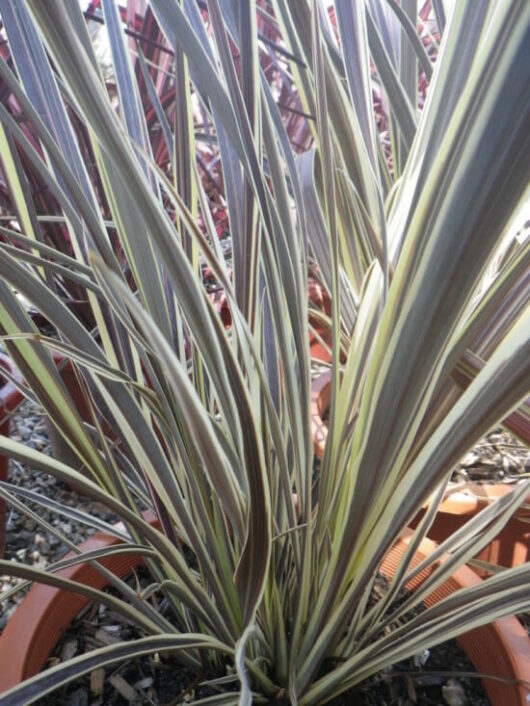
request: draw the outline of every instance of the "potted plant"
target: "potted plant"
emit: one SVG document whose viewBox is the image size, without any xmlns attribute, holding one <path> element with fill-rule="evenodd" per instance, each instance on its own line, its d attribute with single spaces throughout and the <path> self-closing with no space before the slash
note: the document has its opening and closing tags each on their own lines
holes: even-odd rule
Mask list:
<svg viewBox="0 0 530 706">
<path fill-rule="evenodd" d="M 113 586 L 112 604 L 146 636 L 108 646 L 36 674 L 2 695 L 28 704 L 96 667 L 155 652 L 173 652 L 193 671 L 219 676 L 235 669 L 241 704 L 279 700 L 306 705 L 325 703 L 394 662 L 529 607 L 529 564 L 504 570 L 433 605 L 430 596 L 494 537 L 528 494 L 528 482 L 484 509 L 422 559 L 422 541 L 433 522 L 453 463 L 493 426 L 517 408 L 528 392 L 530 317 L 516 298 L 476 377 L 455 400 L 443 392 L 453 370 L 478 330 L 468 310 L 523 195 L 527 176 L 524 90 L 530 79 L 524 38 L 530 10 L 526 3 L 455 3 L 447 19 L 437 3 L 427 32 L 418 35 L 402 5 L 337 3 L 329 15 L 321 2 L 272 3 L 283 64 L 271 75 L 261 68 L 260 24 L 273 19 L 261 3 L 181 3 L 150 0 L 150 17 L 173 49 L 178 106 L 173 130 L 158 113 L 173 161 L 164 171 L 154 161 L 142 101 L 158 104 L 156 90 L 141 95 L 125 36 L 116 2 L 102 1 L 117 94 L 109 94 L 77 3 L 5 0 L 5 25 L 18 77 L 0 60 L 0 73 L 42 148 L 39 152 L 2 105 L 3 167 L 9 182 L 19 246 L 0 244 L 0 321 L 4 345 L 48 415 L 86 469 L 87 478 L 59 461 L 1 436 L 0 451 L 73 483 L 121 518 L 127 530 L 120 552 L 144 553 L 153 601 L 145 601 L 103 566 L 116 547 L 86 556 Z M 332 388 L 328 439 L 314 490 L 307 290 L 308 261 L 320 255 L 319 272 L 330 275 Z M 195 160 L 195 127 L 199 122 L 218 148 L 232 240 L 232 277 L 229 272 Z M 15 155 L 20 149 L 56 199 L 56 217 L 67 225 L 74 251 L 68 256 L 25 231 L 38 222 L 31 192 L 22 186 Z M 312 134 L 313 150 L 297 156 L 277 109 L 275 81 L 287 71 Z M 107 222 L 74 140 L 68 153 L 57 146 L 71 126 L 70 110 L 85 124 L 111 219 Z M 80 419 L 48 351 L 64 353 L 75 367 L 90 414 L 89 424 Z M 54 572 L 1 561 L 2 572 L 87 595 L 87 589 Z M 61 300 L 62 279 L 72 278 L 86 293 L 98 330 L 89 330 Z M 483 303 L 479 322 L 494 318 L 529 249 L 522 249 Z M 227 295 L 233 325 L 228 332 L 215 312 L 202 279 L 200 254 Z M 54 327 L 55 336 L 41 335 L 16 296 L 22 293 Z M 401 558 L 386 591 L 377 597 L 373 586 L 397 551 Z M 374 82 L 385 112 L 387 135 L 377 132 L 371 92 Z M 430 87 L 420 116 L 415 109 L 418 62 Z M 38 80 L 46 83 L 46 112 L 36 108 L 32 96 Z M 407 525 L 427 502 L 425 514 L 404 546 Z M 434 67 L 428 54 L 437 27 L 442 37 Z M 20 505 L 16 487 L 0 484 L 0 495 Z M 505 698 L 523 699 L 524 685 L 506 685 Z M 146 506 L 158 517 L 159 530 L 141 515 Z M 100 589 L 91 590 L 90 599 L 110 600 Z M 342 367 L 341 352 L 346 330 L 349 342 Z M 47 500 L 25 491 L 25 498 L 45 504 Z"/>
</svg>

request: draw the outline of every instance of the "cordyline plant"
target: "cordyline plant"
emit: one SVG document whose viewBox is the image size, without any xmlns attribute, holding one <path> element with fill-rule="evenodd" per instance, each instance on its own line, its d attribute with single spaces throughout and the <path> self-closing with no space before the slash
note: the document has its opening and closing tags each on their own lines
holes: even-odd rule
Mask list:
<svg viewBox="0 0 530 706">
<path fill-rule="evenodd" d="M 514 242 L 489 287 L 483 280 L 521 203 L 528 178 L 530 66 L 527 60 L 530 5 L 523 0 L 459 3 L 418 6 L 417 0 L 349 2 L 243 2 L 152 0 L 135 27 L 156 27 L 157 42 L 172 51 L 162 80 L 125 27 L 116 0 L 90 3 L 108 32 L 113 90 L 105 82 L 79 5 L 61 0 L 0 0 L 10 60 L 0 60 L 0 76 L 9 102 L 0 107 L 1 160 L 11 212 L 4 212 L 0 265 L 0 320 L 4 344 L 27 380 L 26 395 L 37 400 L 78 457 L 83 473 L 13 440 L 1 438 L 0 450 L 75 486 L 122 518 L 129 533 L 107 526 L 124 544 L 39 569 L 0 561 L 1 572 L 83 593 L 121 612 L 145 636 L 99 649 L 44 671 L 3 696 L 26 704 L 95 668 L 154 653 L 172 653 L 203 677 L 235 673 L 238 692 L 214 697 L 213 703 L 265 703 L 281 695 L 296 704 L 322 704 L 391 664 L 501 616 L 530 608 L 528 565 L 499 572 L 479 586 L 457 592 L 419 613 L 412 609 L 495 536 L 529 491 L 527 482 L 479 514 L 414 570 L 409 563 L 432 522 L 454 463 L 486 432 L 525 402 L 530 370 L 530 314 L 523 301 L 530 246 Z M 332 389 L 328 439 L 320 471 L 314 478 L 310 415 L 310 376 L 307 273 L 314 262 L 332 297 Z M 97 561 L 117 550 L 142 555 L 153 582 L 140 594 L 107 572 L 113 595 L 62 579 L 57 569 L 89 558 L 104 573 Z M 198 114 L 217 155 L 234 257 L 230 268 L 219 244 L 208 195 L 195 158 Z M 298 155 L 275 100 L 282 94 L 296 102 L 315 147 Z M 90 411 L 90 421 L 82 421 L 51 359 L 52 349 L 72 360 Z M 409 540 L 388 591 L 374 601 L 373 587 L 384 557 L 405 533 Z M 233 324 L 227 331 L 217 315 L 201 277 L 200 262 L 206 262 L 228 298 Z M 64 302 L 67 281 L 86 293 L 94 326 L 88 328 Z M 28 501 L 58 509 L 51 499 L 1 483 L 1 497 L 23 509 Z M 145 112 L 155 109 L 169 162 L 157 165 Z M 26 174 L 38 176 L 56 213 L 42 218 Z M 42 335 L 26 313 L 19 294 L 34 305 L 54 327 L 55 336 Z M 72 251 L 60 250 L 46 235 L 50 221 L 66 230 Z M 167 80 L 174 90 L 173 121 L 168 120 L 158 87 Z M 465 391 L 453 385 L 452 371 L 472 359 Z M 405 587 L 421 567 L 431 571 L 420 588 L 403 599 Z M 429 89 L 420 117 L 417 110 L 418 76 Z M 407 534 L 407 524 L 423 506 L 427 509 L 416 531 Z M 264 60 L 263 27 L 267 26 L 272 67 Z M 142 510 L 153 510 L 159 525 L 148 524 Z M 124 16 L 138 19 L 131 1 Z M 95 519 L 75 512 L 88 525 Z"/>
</svg>

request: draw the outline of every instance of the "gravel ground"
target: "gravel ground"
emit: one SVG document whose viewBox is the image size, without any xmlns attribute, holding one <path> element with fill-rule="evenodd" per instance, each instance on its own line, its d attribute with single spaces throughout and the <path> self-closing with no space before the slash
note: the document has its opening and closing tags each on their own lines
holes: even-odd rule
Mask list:
<svg viewBox="0 0 530 706">
<path fill-rule="evenodd" d="M 68 552 L 68 548 L 57 537 L 38 526 L 37 522 L 13 507 L 8 507 L 7 511 L 5 560 L 20 561 L 38 567 L 42 567 L 51 562 L 59 560 Z M 93 515 L 108 522 L 116 522 L 116 517 L 102 506 L 70 490 L 67 485 L 39 470 L 33 470 L 14 460 L 10 460 L 9 469 L 9 479 L 14 485 L 32 490 L 57 501 Z M 22 442 L 31 448 L 51 454 L 51 450 L 44 417 L 39 407 L 29 401 L 25 401 L 11 418 L 10 430 L 12 439 Z M 35 504 L 30 504 L 31 508 L 50 524 L 61 531 L 71 542 L 78 544 L 95 533 L 95 529 L 82 524 L 74 526 L 70 519 L 56 514 Z M 22 592 L 0 606 L 0 632 L 14 609 L 23 596 Z M 15 585 L 18 580 L 5 575 L 0 577 L 0 596 Z"/>
<path fill-rule="evenodd" d="M 460 462 L 455 470 L 453 480 L 458 481 L 472 481 L 476 483 L 486 482 L 493 483 L 513 482 L 520 479 L 530 477 L 530 450 L 512 435 L 501 428 L 497 428 L 484 437 Z"/>
</svg>

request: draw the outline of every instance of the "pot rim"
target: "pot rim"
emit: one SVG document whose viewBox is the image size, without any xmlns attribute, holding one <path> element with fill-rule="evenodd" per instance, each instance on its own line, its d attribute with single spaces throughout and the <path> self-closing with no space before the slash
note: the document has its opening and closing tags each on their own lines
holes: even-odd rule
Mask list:
<svg viewBox="0 0 530 706">
<path fill-rule="evenodd" d="M 90 599 L 86 597 L 61 588 L 35 583 L 17 606 L 0 636 L 0 665 L 9 665 L 9 669 L 0 669 L 0 694 L 38 672 L 42 668 L 64 631 L 84 607 L 90 603 Z M 105 578 L 86 561 L 59 571 L 57 575 L 100 589 L 107 585 Z M 123 578 L 142 562 L 140 555 L 128 554 L 115 554 L 101 560 L 102 565 L 111 570 L 118 578 Z M 77 546 L 83 553 L 112 546 L 120 543 L 119 538 L 102 532 L 98 532 Z M 154 526 L 158 526 L 158 520 L 151 512 L 144 512 L 144 518 Z M 115 526 L 117 530 L 124 531 L 123 523 L 119 522 Z M 65 558 L 74 557 L 73 552 L 69 552 Z"/>
<path fill-rule="evenodd" d="M 484 687 L 492 703 L 501 706 L 509 703 L 515 706 L 526 706 L 530 700 L 530 637 L 515 616 L 507 616 L 465 633 L 456 638 L 459 645 L 466 653 L 478 673 L 510 679 L 513 683 L 502 683 L 493 679 L 482 679 Z M 480 584 L 482 580 L 475 571 L 464 565 L 456 569 L 447 581 L 433 591 L 425 600 L 426 607 L 432 606 L 457 590 Z M 413 530 L 405 530 L 396 544 L 383 560 L 381 572 L 391 576 L 398 566 L 402 551 L 413 536 Z M 426 537 L 421 543 L 411 563 L 413 567 L 435 550 L 437 544 Z M 410 584 L 411 589 L 419 587 L 430 575 L 432 568 L 427 568 L 415 577 Z M 404 545 L 400 552 L 400 544 Z"/>
</svg>

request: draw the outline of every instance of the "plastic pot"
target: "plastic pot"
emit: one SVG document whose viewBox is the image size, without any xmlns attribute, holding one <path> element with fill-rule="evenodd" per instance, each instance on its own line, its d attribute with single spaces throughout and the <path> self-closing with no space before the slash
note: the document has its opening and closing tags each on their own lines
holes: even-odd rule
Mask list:
<svg viewBox="0 0 530 706">
<path fill-rule="evenodd" d="M 88 598 L 65 590 L 41 584 L 35 584 L 17 607 L 0 636 L 0 694 L 41 670 L 64 632 L 83 608 L 90 602 Z M 88 563 L 81 563 L 60 571 L 58 575 L 98 589 L 104 588 L 107 584 L 106 579 Z M 141 556 L 130 554 L 113 555 L 102 559 L 100 563 L 120 578 L 127 576 L 137 566 L 143 562 Z M 116 545 L 121 541 L 113 536 L 99 532 L 79 545 L 80 551 L 85 552 Z M 143 515 L 153 526 L 157 523 L 156 519 L 151 513 Z M 67 557 L 74 556 L 70 552 Z"/>
<path fill-rule="evenodd" d="M 10 424 L 10 416 L 13 412 L 23 400 L 23 396 L 12 383 L 2 376 L 2 368 L 10 372 L 17 380 L 22 381 L 17 369 L 6 355 L 0 353 L 0 435 L 9 436 Z M 5 545 L 6 519 L 6 508 L 4 500 L 0 499 L 0 558 L 3 554 Z M 0 481 L 7 481 L 8 473 L 8 458 L 4 455 L 0 453 Z"/>
<path fill-rule="evenodd" d="M 510 492 L 514 486 L 506 484 L 489 484 L 481 485 L 469 483 L 464 489 L 454 493 L 449 492 L 443 501 L 428 534 L 430 538 L 439 543 L 443 541 L 489 504 Z M 496 537 L 474 559 L 504 567 L 508 567 L 520 565 L 530 560 L 530 510 L 521 505 Z M 420 512 L 410 526 L 415 527 L 424 512 Z M 478 568 L 473 569 L 483 576 L 485 572 Z M 530 495 L 525 504 L 530 505 Z"/>
<path fill-rule="evenodd" d="M 319 363 L 331 363 L 331 357 L 328 350 L 331 346 L 330 333 L 321 326 L 315 323 L 313 325 L 318 337 L 312 333 L 310 333 L 309 337 L 310 359 Z M 326 346 L 322 345 L 321 339 L 325 342 Z"/>
<path fill-rule="evenodd" d="M 87 605 L 89 599 L 73 595 L 61 589 L 38 585 L 33 587 L 17 608 L 0 638 L 0 664 L 10 666 L 0 671 L 0 693 L 38 672 L 45 663 L 64 631 L 82 608 Z M 477 672 L 514 681 L 530 680 L 530 640 L 516 618 L 507 617 L 460 636 L 458 641 L 471 660 Z M 528 690 L 520 683 L 502 683 L 484 678 L 484 685 L 492 704 L 522 706 L 527 704 Z M 463 567 L 425 600 L 427 606 L 432 605 L 458 589 L 476 584 L 482 580 L 472 571 Z M 99 588 L 106 583 L 90 566 L 82 564 L 63 571 L 64 575 Z M 405 537 L 399 541 L 385 559 L 381 567 L 382 574 L 392 577 L 409 537 Z M 105 564 L 120 576 L 125 576 L 140 560 L 125 554 L 121 557 L 111 557 Z M 84 551 L 116 543 L 116 539 L 99 533 L 80 546 Z M 435 544 L 425 539 L 413 560 L 414 565 L 434 550 Z M 429 575 L 429 570 L 425 570 L 408 586 L 412 589 L 421 584 Z"/>
</svg>

